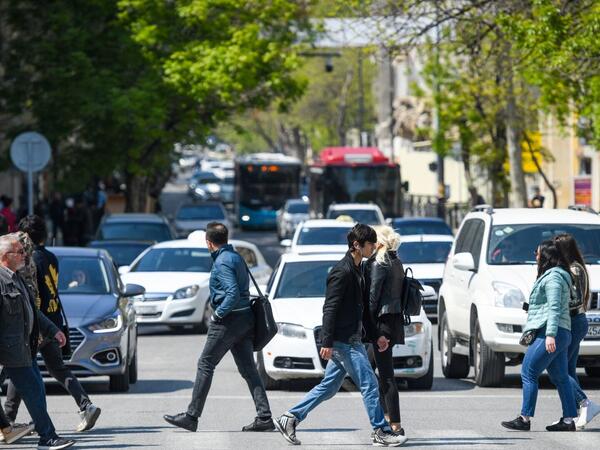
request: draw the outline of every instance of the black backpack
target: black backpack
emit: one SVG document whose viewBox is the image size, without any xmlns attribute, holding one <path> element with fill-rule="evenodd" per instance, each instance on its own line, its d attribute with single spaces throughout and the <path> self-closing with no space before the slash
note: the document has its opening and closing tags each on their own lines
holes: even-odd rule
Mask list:
<svg viewBox="0 0 600 450">
<path fill-rule="evenodd" d="M 403 284 L 402 294 L 401 298 L 402 302 L 402 311 L 404 315 L 404 324 L 410 324 L 411 320 L 410 316 L 416 316 L 420 314 L 422 303 L 422 291 L 423 289 L 422 285 L 413 275 L 412 269 L 408 268 L 405 271 L 405 276 Z"/>
</svg>

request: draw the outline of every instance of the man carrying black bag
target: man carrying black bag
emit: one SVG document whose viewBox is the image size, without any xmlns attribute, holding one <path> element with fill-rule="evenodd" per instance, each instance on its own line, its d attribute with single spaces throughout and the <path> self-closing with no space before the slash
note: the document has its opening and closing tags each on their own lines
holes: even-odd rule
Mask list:
<svg viewBox="0 0 600 450">
<path fill-rule="evenodd" d="M 196 431 L 212 381 L 214 370 L 226 353 L 231 350 L 238 370 L 247 383 L 256 407 L 257 416 L 251 424 L 243 427 L 241 431 L 270 431 L 274 429 L 270 408 L 265 389 L 256 368 L 253 355 L 254 316 L 251 307 L 249 292 L 249 276 L 247 267 L 243 259 L 228 242 L 228 229 L 222 223 L 210 222 L 206 229 L 206 243 L 214 261 L 210 279 L 210 295 L 209 300 L 213 310 L 204 348 L 198 362 L 197 373 L 191 400 L 187 412 L 171 415 L 165 415 L 164 419 L 171 424 L 190 431 Z"/>
</svg>

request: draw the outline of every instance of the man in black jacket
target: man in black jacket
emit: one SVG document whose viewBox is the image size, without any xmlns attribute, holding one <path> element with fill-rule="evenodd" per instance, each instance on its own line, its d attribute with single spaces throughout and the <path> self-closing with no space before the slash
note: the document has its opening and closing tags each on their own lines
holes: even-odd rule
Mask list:
<svg viewBox="0 0 600 450">
<path fill-rule="evenodd" d="M 62 304 L 57 291 L 59 267 L 57 257 L 45 248 L 44 244 L 47 237 L 46 225 L 43 219 L 36 215 L 28 215 L 18 223 L 19 231 L 26 233 L 34 244 L 33 260 L 35 264 L 36 280 L 32 280 L 37 284 L 39 295 L 39 308 L 43 315 L 59 328 L 68 332 L 68 326 Z M 61 348 L 54 339 L 47 339 L 42 342 L 39 349 L 49 373 L 71 394 L 79 408 L 79 415 L 81 420 L 75 431 L 83 432 L 91 429 L 95 424 L 102 410 L 93 404 L 79 381 L 69 368 L 65 366 Z M 6 414 L 11 421 L 15 422 L 21 401 L 21 397 L 15 388 L 14 383 L 9 383 L 7 391 L 7 399 L 5 405 Z"/>
<path fill-rule="evenodd" d="M 363 322 L 365 282 L 361 268 L 362 258 L 369 258 L 373 253 L 377 239 L 375 231 L 367 225 L 357 223 L 347 235 L 349 250 L 342 260 L 336 264 L 328 275 L 325 301 L 323 309 L 322 344 L 319 356 L 328 361 L 323 380 L 305 396 L 303 400 L 273 422 L 287 441 L 295 445 L 300 444 L 295 432 L 298 423 L 306 418 L 311 411 L 322 402 L 331 398 L 338 392 L 346 376 L 350 376 L 356 385 L 360 387 L 365 407 L 374 431 L 371 436 L 373 444 L 379 446 L 399 446 L 406 442 L 406 437 L 394 434 L 384 417 L 384 412 L 380 403 L 377 379 L 369 361 L 362 339 L 364 330 L 369 338 L 376 342 L 380 352 L 388 349 L 388 340 L 383 336 L 374 336 L 375 330 L 370 320 Z"/>
<path fill-rule="evenodd" d="M 67 338 L 57 327 L 37 310 L 34 298 L 17 272 L 24 265 L 24 250 L 14 233 L 0 237 L 0 362 L 7 376 L 15 385 L 23 397 L 35 425 L 36 430 L 40 437 L 38 450 L 57 450 L 69 447 L 75 442 L 59 438 L 47 411 L 44 384 L 35 359 L 40 332 L 43 336 L 52 336 L 64 347 Z"/>
</svg>

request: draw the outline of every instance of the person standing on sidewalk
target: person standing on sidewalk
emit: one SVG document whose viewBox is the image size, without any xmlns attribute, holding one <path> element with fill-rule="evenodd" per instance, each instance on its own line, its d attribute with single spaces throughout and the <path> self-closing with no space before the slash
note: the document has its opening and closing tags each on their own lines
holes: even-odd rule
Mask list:
<svg viewBox="0 0 600 450">
<path fill-rule="evenodd" d="M 38 450 L 59 450 L 72 446 L 74 441 L 61 439 L 57 434 L 47 411 L 45 388 L 36 360 L 39 335 L 50 336 L 57 340 L 60 346 L 65 346 L 66 336 L 37 309 L 31 293 L 17 272 L 24 265 L 24 251 L 15 234 L 0 236 L 0 362 L 7 376 L 15 385 L 22 396 L 35 425 L 35 429 L 39 436 Z"/>
<path fill-rule="evenodd" d="M 527 321 L 524 328 L 524 333 L 533 333 L 534 337 L 526 351 L 521 370 L 523 389 L 523 399 L 521 413 L 515 420 L 501 422 L 502 427 L 520 431 L 529 431 L 531 427 L 531 419 L 535 413 L 538 390 L 538 380 L 543 371 L 547 371 L 557 388 L 562 406 L 562 416 L 559 421 L 546 427 L 547 431 L 576 431 L 574 420 L 577 416 L 575 396 L 568 374 L 567 352 L 571 341 L 569 306 L 570 293 L 572 281 L 568 263 L 552 240 L 546 240 L 540 244 L 536 252 L 538 275 L 529 298 Z"/>
<path fill-rule="evenodd" d="M 26 268 L 24 278 L 27 284 L 32 284 L 37 294 L 38 309 L 60 329 L 68 334 L 68 326 L 63 308 L 57 290 L 59 268 L 56 256 L 44 247 L 47 236 L 46 222 L 40 217 L 35 215 L 28 215 L 18 223 L 19 232 L 28 238 L 22 241 L 30 242 L 31 250 L 24 247 L 26 254 L 26 259 L 31 258 L 32 267 Z M 44 360 L 45 365 L 51 376 L 57 380 L 74 399 L 79 408 L 80 422 L 75 430 L 79 432 L 90 430 L 95 424 L 102 410 L 92 403 L 78 379 L 64 363 L 62 349 L 54 339 L 44 339 L 41 344 L 39 350 Z M 9 382 L 5 407 L 6 413 L 11 421 L 15 421 L 21 401 L 21 397 L 14 384 Z"/>
<path fill-rule="evenodd" d="M 198 419 L 202 414 L 211 385 L 214 370 L 228 351 L 231 351 L 238 370 L 247 383 L 255 404 L 257 415 L 253 422 L 243 427 L 241 431 L 272 431 L 274 427 L 269 404 L 264 386 L 257 370 L 253 354 L 254 315 L 251 309 L 249 290 L 249 278 L 247 264 L 228 242 L 228 228 L 221 223 L 211 222 L 206 227 L 206 244 L 214 261 L 210 277 L 210 304 L 213 310 L 204 348 L 198 362 L 197 373 L 192 395 L 192 399 L 186 411 L 175 415 L 165 415 L 164 419 L 171 424 L 195 433 L 198 425 Z"/>
<path fill-rule="evenodd" d="M 586 336 L 588 329 L 588 323 L 586 313 L 591 299 L 589 283 L 589 278 L 584 259 L 575 240 L 572 235 L 565 233 L 554 236 L 554 241 L 560 251 L 570 265 L 570 270 L 573 277 L 573 284 L 575 288 L 575 293 L 581 298 L 581 305 L 570 309 L 571 321 L 571 331 L 572 339 L 568 349 L 568 369 L 570 380 L 574 390 L 576 400 L 580 413 L 576 421 L 576 429 L 583 429 L 595 417 L 600 413 L 600 405 L 590 400 L 581 387 L 577 375 L 577 363 L 581 342 Z"/>
<path fill-rule="evenodd" d="M 315 408 L 322 402 L 336 396 L 347 374 L 351 377 L 356 386 L 360 388 L 365 408 L 373 429 L 371 436 L 373 446 L 397 447 L 407 441 L 406 437 L 393 433 L 384 416 L 384 412 L 380 403 L 377 379 L 369 361 L 363 341 L 363 304 L 365 292 L 365 281 L 361 268 L 362 258 L 369 258 L 373 253 L 377 239 L 375 231 L 367 225 L 357 223 L 347 235 L 349 249 L 344 258 L 333 267 L 327 278 L 326 296 L 323 308 L 322 345 L 319 356 L 328 361 L 323 380 L 307 394 L 304 399 L 274 421 L 275 426 L 287 441 L 295 445 L 301 444 L 296 435 L 296 427 Z M 379 352 L 388 350 L 389 343 L 385 336 L 374 336 L 371 329 L 366 329 L 367 337 L 376 342 Z"/>
</svg>

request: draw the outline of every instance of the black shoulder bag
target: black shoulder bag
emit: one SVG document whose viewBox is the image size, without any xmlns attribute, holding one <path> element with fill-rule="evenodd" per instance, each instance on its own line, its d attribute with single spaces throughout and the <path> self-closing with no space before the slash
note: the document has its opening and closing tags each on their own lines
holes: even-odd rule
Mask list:
<svg viewBox="0 0 600 450">
<path fill-rule="evenodd" d="M 257 291 L 258 295 L 259 296 L 251 299 L 251 307 L 255 318 L 253 342 L 253 347 L 254 351 L 261 351 L 272 339 L 277 333 L 277 324 L 274 318 L 271 305 L 268 299 L 261 291 L 258 285 L 246 263 L 244 262 L 248 273 Z"/>
<path fill-rule="evenodd" d="M 407 268 L 405 271 L 405 275 L 402 292 L 402 311 L 404 315 L 405 324 L 410 324 L 411 320 L 410 316 L 417 316 L 420 314 L 422 303 L 422 296 L 421 292 L 423 288 L 421 284 L 414 276 L 411 268 Z"/>
</svg>

